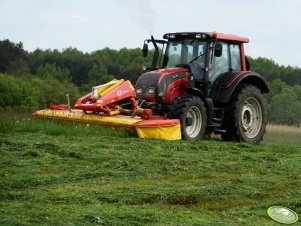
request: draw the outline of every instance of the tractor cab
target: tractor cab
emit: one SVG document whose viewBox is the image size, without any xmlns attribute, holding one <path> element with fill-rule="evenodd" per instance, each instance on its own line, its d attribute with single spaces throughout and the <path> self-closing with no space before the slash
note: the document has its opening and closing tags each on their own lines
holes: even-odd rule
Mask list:
<svg viewBox="0 0 301 226">
<path fill-rule="evenodd" d="M 192 88 L 196 88 L 203 92 L 207 97 L 210 93 L 211 86 L 219 75 L 226 72 L 237 71 L 244 71 L 248 70 L 247 64 L 247 60 L 244 55 L 243 43 L 250 41 L 246 38 L 230 35 L 219 34 L 215 32 L 207 33 L 185 32 L 187 33 L 168 33 L 163 36 L 164 40 L 157 40 L 153 38 L 145 40 L 142 51 L 144 56 L 147 56 L 148 50 L 148 43 L 152 43 L 154 47 L 154 54 L 151 67 L 145 68 L 151 70 L 162 69 L 187 68 L 190 75 L 190 81 L 189 86 Z"/>
</svg>

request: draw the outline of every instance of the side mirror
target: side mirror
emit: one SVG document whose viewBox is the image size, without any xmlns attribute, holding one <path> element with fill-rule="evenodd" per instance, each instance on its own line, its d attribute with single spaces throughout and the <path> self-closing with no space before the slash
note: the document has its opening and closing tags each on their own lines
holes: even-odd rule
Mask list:
<svg viewBox="0 0 301 226">
<path fill-rule="evenodd" d="M 221 42 L 217 42 L 215 43 L 214 52 L 214 56 L 217 57 L 221 57 L 222 53 L 222 43 Z"/>
<path fill-rule="evenodd" d="M 145 42 L 143 46 L 142 53 L 143 57 L 147 57 L 148 53 L 148 44 L 146 43 Z"/>
</svg>

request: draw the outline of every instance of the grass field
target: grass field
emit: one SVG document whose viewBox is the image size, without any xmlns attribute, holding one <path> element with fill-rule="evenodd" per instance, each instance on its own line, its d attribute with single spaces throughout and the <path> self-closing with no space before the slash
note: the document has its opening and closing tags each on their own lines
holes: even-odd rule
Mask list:
<svg viewBox="0 0 301 226">
<path fill-rule="evenodd" d="M 301 158 L 300 131 L 292 143 L 290 139 L 295 135 L 296 131 L 277 131 L 272 127 L 268 128 L 266 137 L 262 145 L 251 145 L 243 143 L 228 143 L 217 140 L 193 142 L 178 141 L 147 140 L 135 138 L 131 132 L 95 126 L 80 125 L 47 121 L 34 120 L 27 116 L 14 116 L 1 115 L 0 124 L 0 225 L 215 225 L 279 225 L 267 217 L 266 208 L 275 205 L 283 205 L 296 211 L 301 218 Z M 295 225 L 301 225 L 300 219 Z"/>
<path fill-rule="evenodd" d="M 292 145 L 290 144 L 296 145 L 300 145 L 301 147 L 301 127 L 297 127 L 282 125 L 268 125 L 266 131 L 266 133 L 264 137 L 263 144 L 287 144 Z"/>
</svg>

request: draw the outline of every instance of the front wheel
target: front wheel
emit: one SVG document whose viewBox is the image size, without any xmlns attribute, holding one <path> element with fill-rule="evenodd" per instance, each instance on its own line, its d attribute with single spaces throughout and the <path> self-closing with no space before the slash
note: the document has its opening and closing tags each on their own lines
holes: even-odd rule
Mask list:
<svg viewBox="0 0 301 226">
<path fill-rule="evenodd" d="M 231 100 L 229 108 L 227 108 L 225 117 L 224 122 L 224 128 L 226 129 L 226 133 L 221 135 L 223 140 L 244 141 L 250 143 L 259 143 L 262 139 L 264 134 L 267 121 L 267 117 L 266 104 L 260 90 L 256 87 L 252 85 L 241 85 L 238 89 Z"/>
<path fill-rule="evenodd" d="M 203 102 L 199 97 L 193 96 L 185 96 L 175 100 L 171 106 L 169 114 L 169 118 L 175 118 L 179 119 L 181 124 L 181 128 L 182 138 L 186 140 L 195 140 L 202 139 L 204 135 L 206 126 L 206 110 Z"/>
</svg>

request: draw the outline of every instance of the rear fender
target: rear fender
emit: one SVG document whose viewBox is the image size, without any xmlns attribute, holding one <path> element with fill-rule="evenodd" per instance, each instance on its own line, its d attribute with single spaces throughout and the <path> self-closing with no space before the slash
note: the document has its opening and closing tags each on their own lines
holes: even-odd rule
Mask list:
<svg viewBox="0 0 301 226">
<path fill-rule="evenodd" d="M 266 93 L 270 92 L 262 76 L 257 73 L 249 71 L 245 71 L 241 72 L 227 72 L 221 75 L 220 76 L 214 83 L 210 92 L 210 96 L 214 101 L 216 103 L 228 103 L 232 95 L 240 84 L 251 84 L 257 87 L 261 90 L 262 93 Z"/>
</svg>

